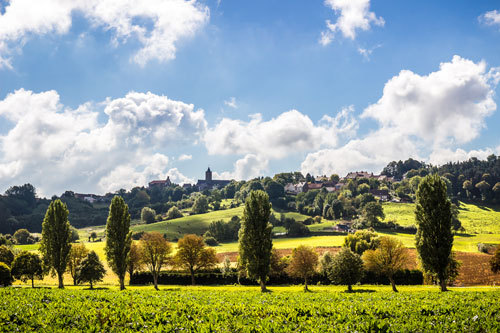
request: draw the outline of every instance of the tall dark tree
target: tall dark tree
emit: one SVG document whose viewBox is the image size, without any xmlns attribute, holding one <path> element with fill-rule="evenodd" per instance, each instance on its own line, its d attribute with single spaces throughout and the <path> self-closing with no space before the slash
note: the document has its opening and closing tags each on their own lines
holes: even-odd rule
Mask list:
<svg viewBox="0 0 500 333">
<path fill-rule="evenodd" d="M 40 251 L 42 254 L 45 265 L 58 275 L 58 288 L 64 288 L 63 275 L 66 270 L 67 265 L 71 248 L 71 226 L 68 220 L 69 212 L 65 204 L 58 199 L 51 202 L 48 208 L 42 224 L 42 238 L 40 246 Z"/>
<path fill-rule="evenodd" d="M 24 282 L 31 279 L 32 289 L 34 286 L 34 279 L 43 279 L 44 273 L 42 265 L 42 260 L 37 254 L 26 251 L 24 251 L 16 256 L 12 264 L 12 273 L 13 277 Z"/>
<path fill-rule="evenodd" d="M 121 196 L 115 196 L 112 200 L 109 211 L 106 228 L 106 242 L 105 251 L 108 263 L 113 271 L 118 276 L 121 290 L 125 290 L 125 276 L 127 269 L 128 256 L 131 245 L 131 238 L 132 232 L 129 230 L 130 226 L 130 215 L 128 210 L 128 206 Z"/>
<path fill-rule="evenodd" d="M 448 267 L 452 262 L 452 249 L 453 243 L 452 222 L 453 216 L 451 207 L 451 203 L 447 196 L 447 188 L 446 184 L 439 175 L 435 174 L 426 176 L 419 185 L 416 195 L 416 221 L 417 225 L 416 246 L 418 252 L 424 269 L 437 277 L 442 292 L 447 290 L 448 271 Z"/>
<path fill-rule="evenodd" d="M 87 256 L 87 257 L 83 259 L 77 270 L 77 274 L 79 282 L 89 282 L 90 286 L 90 289 L 93 289 L 93 284 L 98 281 L 101 281 L 105 275 L 106 271 L 98 256 L 94 251 L 90 251 Z"/>
<path fill-rule="evenodd" d="M 239 253 L 242 266 L 245 268 L 249 276 L 258 280 L 260 284 L 262 293 L 266 291 L 266 282 L 270 269 L 270 262 L 272 246 L 272 226 L 269 222 L 269 218 L 271 210 L 271 206 L 268 195 L 263 191 L 252 191 L 246 200 L 243 215 L 243 219 L 239 234 Z"/>
</svg>

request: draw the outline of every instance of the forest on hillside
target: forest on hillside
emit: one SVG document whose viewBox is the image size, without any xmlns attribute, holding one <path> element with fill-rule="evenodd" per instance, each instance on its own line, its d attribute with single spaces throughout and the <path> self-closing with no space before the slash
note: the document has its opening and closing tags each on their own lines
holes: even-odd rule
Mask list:
<svg viewBox="0 0 500 333">
<path fill-rule="evenodd" d="M 141 210 L 148 206 L 154 214 L 154 221 L 168 218 L 168 212 L 174 209 L 188 211 L 190 215 L 239 206 L 252 190 L 263 190 L 267 192 L 275 209 L 286 212 L 295 211 L 313 217 L 320 216 L 327 219 L 338 219 L 351 220 L 363 216 L 372 202 L 377 203 L 377 191 L 387 191 L 393 199 L 408 202 L 413 201 L 420 179 L 430 173 L 437 173 L 446 179 L 450 198 L 456 203 L 460 200 L 480 204 L 500 204 L 500 157 L 491 154 L 485 161 L 472 158 L 467 161 L 451 163 L 440 166 L 433 166 L 411 159 L 405 161 L 391 162 L 382 170 L 381 174 L 387 176 L 387 181 L 376 178 L 364 178 L 344 179 L 336 175 L 325 176 L 321 181 L 331 184 L 339 183 L 343 186 L 338 191 L 328 192 L 324 186 L 293 195 L 285 191 L 285 186 L 290 183 L 313 184 L 322 178 L 308 174 L 304 176 L 300 172 L 280 173 L 270 177 L 257 178 L 247 181 L 233 181 L 221 189 L 197 191 L 196 187 L 184 187 L 173 184 L 167 187 L 136 187 L 130 190 L 121 189 L 115 193 L 108 193 L 92 203 L 80 198 L 71 191 L 67 191 L 60 196 L 49 199 L 37 197 L 36 188 L 30 184 L 10 187 L 0 198 L 0 233 L 11 234 L 22 227 L 32 232 L 40 232 L 43 218 L 51 199 L 59 198 L 67 205 L 70 212 L 69 219 L 72 225 L 78 228 L 105 224 L 108 213 L 108 207 L 113 195 L 121 195 L 128 205 L 133 219 L 141 219 Z M 229 203 L 222 204 L 224 199 L 231 199 Z M 378 209 L 371 204 L 370 209 Z"/>
</svg>

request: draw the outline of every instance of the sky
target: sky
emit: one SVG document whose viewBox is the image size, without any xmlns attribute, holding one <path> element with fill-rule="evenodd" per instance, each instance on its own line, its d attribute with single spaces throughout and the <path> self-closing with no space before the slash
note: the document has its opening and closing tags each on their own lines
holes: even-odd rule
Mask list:
<svg viewBox="0 0 500 333">
<path fill-rule="evenodd" d="M 499 1 L 435 0 L 408 1 L 394 0 L 261 0 L 247 1 L 225 0 L 0 0 L 0 193 L 14 185 L 33 184 L 41 196 L 59 195 L 65 191 L 101 194 L 148 184 L 149 180 L 169 178 L 176 183 L 192 183 L 201 178 L 209 165 L 217 179 L 248 179 L 282 172 L 299 171 L 316 175 L 345 174 L 350 171 L 380 172 L 389 161 L 413 158 L 435 165 L 500 154 L 500 116 L 497 110 L 500 75 L 500 5 Z"/>
</svg>

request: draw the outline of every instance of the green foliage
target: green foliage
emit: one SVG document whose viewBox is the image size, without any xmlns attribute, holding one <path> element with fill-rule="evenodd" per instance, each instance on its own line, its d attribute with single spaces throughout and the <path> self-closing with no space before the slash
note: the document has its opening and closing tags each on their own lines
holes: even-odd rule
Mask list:
<svg viewBox="0 0 500 333">
<path fill-rule="evenodd" d="M 174 206 L 170 208 L 167 213 L 166 218 L 168 220 L 179 218 L 183 217 L 183 215 L 180 211 L 176 206 Z"/>
<path fill-rule="evenodd" d="M 229 242 L 238 240 L 238 233 L 241 226 L 241 222 L 239 216 L 233 216 L 229 222 L 225 222 L 222 220 L 212 222 L 209 226 L 207 232 L 219 242 Z"/>
<path fill-rule="evenodd" d="M 73 244 L 70 251 L 68 261 L 68 271 L 73 279 L 73 284 L 76 286 L 78 283 L 78 276 L 77 271 L 83 259 L 87 256 L 89 252 L 83 243 Z"/>
<path fill-rule="evenodd" d="M 452 263 L 451 251 L 453 246 L 452 222 L 453 216 L 451 208 L 451 203 L 447 196 L 447 190 L 446 183 L 437 175 L 429 175 L 424 178 L 420 184 L 417 192 L 416 211 L 417 230 L 416 239 L 416 247 L 420 257 L 424 270 L 437 276 L 442 292 L 446 290 L 448 266 Z"/>
<path fill-rule="evenodd" d="M 174 261 L 178 267 L 180 267 L 189 270 L 193 286 L 195 283 L 195 279 L 194 274 L 199 270 L 213 267 L 217 262 L 216 253 L 214 249 L 210 248 L 206 248 L 202 237 L 194 235 L 186 235 L 178 241 L 177 248 L 177 253 L 175 254 Z"/>
<path fill-rule="evenodd" d="M 127 259 L 131 244 L 131 236 L 132 232 L 129 231 L 130 225 L 130 215 L 128 211 L 128 205 L 126 205 L 122 197 L 116 195 L 112 200 L 109 210 L 109 213 L 106 228 L 106 242 L 105 251 L 107 260 L 109 265 L 115 274 L 118 276 L 121 290 L 125 289 L 124 283 L 125 275 L 127 268 Z"/>
<path fill-rule="evenodd" d="M 498 246 L 495 251 L 494 254 L 490 260 L 490 265 L 492 272 L 497 273 L 500 271 L 500 246 Z"/>
<path fill-rule="evenodd" d="M 327 271 L 328 278 L 335 284 L 344 285 L 348 285 L 348 291 L 352 291 L 352 286 L 360 281 L 363 275 L 363 262 L 360 256 L 349 249 L 344 247 L 333 259 Z"/>
<path fill-rule="evenodd" d="M 293 277 L 304 279 L 304 290 L 308 292 L 308 279 L 312 277 L 315 274 L 318 263 L 318 255 L 315 250 L 311 247 L 301 245 L 293 250 L 291 259 L 290 263 L 287 268 L 287 272 Z"/>
<path fill-rule="evenodd" d="M 354 234 L 350 234 L 345 237 L 343 247 L 349 249 L 358 255 L 362 255 L 364 251 L 369 250 L 373 250 L 377 248 L 379 244 L 378 234 L 372 230 L 357 230 Z"/>
<path fill-rule="evenodd" d="M 287 235 L 290 237 L 305 237 L 310 235 L 310 230 L 301 222 L 296 221 L 292 219 L 291 223 L 287 223 L 286 227 L 287 231 Z"/>
<path fill-rule="evenodd" d="M 156 214 L 155 210 L 148 207 L 143 207 L 141 211 L 141 220 L 142 222 L 147 224 L 154 223 Z"/>
<path fill-rule="evenodd" d="M 18 244 L 22 245 L 27 244 L 32 244 L 35 242 L 29 231 L 26 229 L 19 229 L 14 233 L 13 237 L 17 245 Z"/>
<path fill-rule="evenodd" d="M 79 234 L 77 229 L 73 227 L 70 228 L 71 232 L 71 236 L 70 240 L 73 244 L 74 243 L 79 240 Z"/>
<path fill-rule="evenodd" d="M 32 283 L 32 287 L 34 287 L 34 279 L 43 279 L 44 271 L 42 265 L 42 261 L 38 254 L 32 253 L 27 251 L 23 251 L 16 256 L 12 264 L 12 269 L 11 271 L 14 278 L 25 282 L 30 279 Z"/>
<path fill-rule="evenodd" d="M 106 272 L 104 266 L 99 259 L 98 255 L 94 251 L 90 251 L 86 257 L 82 261 L 77 270 L 78 281 L 82 283 L 88 282 L 90 285 L 90 289 L 93 289 L 93 285 L 94 283 L 102 280 Z"/>
<path fill-rule="evenodd" d="M 64 203 L 58 199 L 51 202 L 47 210 L 42 226 L 42 238 L 40 248 L 45 266 L 57 273 L 59 282 L 59 288 L 64 288 L 63 279 L 63 275 L 66 270 L 69 254 L 71 247 L 71 227 L 68 218 L 69 211 Z"/>
<path fill-rule="evenodd" d="M 27 332 L 37 331 L 120 332 L 156 331 L 167 332 L 183 331 L 192 332 L 326 332 L 331 331 L 352 332 L 495 332 L 498 327 L 498 319 L 496 315 L 500 310 L 499 291 L 464 291 L 442 294 L 430 292 L 421 289 L 390 295 L 386 292 L 358 293 L 340 293 L 330 289 L 326 292 L 310 293 L 278 292 L 263 295 L 249 289 L 236 287 L 229 291 L 218 288 L 205 290 L 173 290 L 161 293 L 151 290 L 137 290 L 121 293 L 111 290 L 97 290 L 91 294 L 85 290 L 68 290 L 1 288 L 0 295 L 2 302 L 2 330 L 8 332 L 22 331 Z"/>
<path fill-rule="evenodd" d="M 4 245 L 1 245 L 0 248 L 0 262 L 2 262 L 6 264 L 6 265 L 10 267 L 14 259 L 14 255 L 11 249 Z"/>
<path fill-rule="evenodd" d="M 270 268 L 270 261 L 272 246 L 272 225 L 268 222 L 271 211 L 271 206 L 267 193 L 258 190 L 251 192 L 246 201 L 243 215 L 243 219 L 239 234 L 239 253 L 242 266 L 246 269 L 247 273 L 250 278 L 258 279 L 261 285 L 261 290 L 266 291 L 265 284 Z"/>
<path fill-rule="evenodd" d="M 209 207 L 207 198 L 205 195 L 201 195 L 197 197 L 193 205 L 192 209 L 193 213 L 198 214 L 203 214 L 207 212 Z"/>
<path fill-rule="evenodd" d="M 11 285 L 13 281 L 10 268 L 5 263 L 1 262 L 0 263 L 0 286 L 9 286 Z"/>
<path fill-rule="evenodd" d="M 383 210 L 383 208 L 381 204 L 377 202 L 369 202 L 364 206 L 363 211 L 363 218 L 367 225 L 367 226 L 371 227 L 375 227 L 379 225 L 379 218 L 384 219 L 385 217 Z"/>
</svg>

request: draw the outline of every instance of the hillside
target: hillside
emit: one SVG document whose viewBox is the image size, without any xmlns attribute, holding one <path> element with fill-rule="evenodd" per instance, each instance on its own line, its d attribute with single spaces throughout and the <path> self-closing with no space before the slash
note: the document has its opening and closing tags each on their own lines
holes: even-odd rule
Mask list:
<svg viewBox="0 0 500 333">
<path fill-rule="evenodd" d="M 496 206 L 484 206 L 460 202 L 459 209 L 459 218 L 467 234 L 500 234 L 500 207 Z M 415 204 L 411 203 L 384 203 L 383 206 L 386 217 L 384 221 L 385 222 L 393 221 L 403 226 L 415 225 L 415 216 L 414 212 L 415 208 Z"/>
<path fill-rule="evenodd" d="M 242 217 L 243 211 L 243 206 L 230 209 L 209 212 L 204 214 L 185 216 L 181 218 L 149 224 L 140 224 L 131 227 L 132 231 L 137 232 L 143 231 L 146 232 L 156 231 L 166 235 L 170 239 L 174 239 L 179 238 L 186 234 L 196 234 L 200 235 L 207 231 L 209 224 L 214 221 L 220 220 L 229 221 L 234 215 Z M 293 212 L 287 212 L 284 216 L 293 218 L 298 221 L 302 221 L 309 217 L 307 216 Z M 280 213 L 274 210 L 273 212 L 278 218 Z"/>
</svg>

